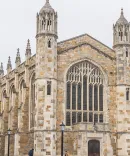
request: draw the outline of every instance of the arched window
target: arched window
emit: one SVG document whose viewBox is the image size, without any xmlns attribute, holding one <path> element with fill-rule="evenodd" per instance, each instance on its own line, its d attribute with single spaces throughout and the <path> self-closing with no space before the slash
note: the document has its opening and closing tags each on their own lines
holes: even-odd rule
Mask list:
<svg viewBox="0 0 130 156">
<path fill-rule="evenodd" d="M 49 38 L 48 43 L 48 48 L 51 48 L 51 40 Z"/>
<path fill-rule="evenodd" d="M 129 94 L 129 88 L 126 88 L 126 100 L 129 101 L 129 96 L 130 92 Z"/>
<path fill-rule="evenodd" d="M 51 81 L 47 81 L 47 95 L 51 95 Z"/>
<path fill-rule="evenodd" d="M 74 124 L 80 122 L 103 122 L 103 94 L 104 86 L 103 75 L 100 69 L 91 63 L 87 61 L 83 61 L 72 66 L 68 71 L 66 77 L 66 125 L 69 126 L 72 124 Z"/>
<path fill-rule="evenodd" d="M 30 128 L 34 127 L 34 123 L 35 119 L 34 121 L 35 113 L 35 75 L 34 73 L 31 79 L 31 97 L 30 102 L 31 100 L 30 107 Z"/>
<path fill-rule="evenodd" d="M 121 42 L 123 39 L 123 35 L 122 28 L 119 28 L 119 35 Z"/>
<path fill-rule="evenodd" d="M 126 47 L 126 57 L 128 57 L 128 49 Z"/>
</svg>

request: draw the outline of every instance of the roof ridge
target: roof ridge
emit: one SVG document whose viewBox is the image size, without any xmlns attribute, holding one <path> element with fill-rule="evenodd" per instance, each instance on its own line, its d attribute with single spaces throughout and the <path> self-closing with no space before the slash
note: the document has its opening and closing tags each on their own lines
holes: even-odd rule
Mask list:
<svg viewBox="0 0 130 156">
<path fill-rule="evenodd" d="M 114 49 L 111 48 L 100 41 L 90 35 L 86 33 L 84 34 L 70 38 L 59 42 L 57 43 L 59 44 L 69 41 L 73 39 L 79 38 L 87 35 L 88 36 L 101 44 L 114 52 L 115 52 Z"/>
</svg>

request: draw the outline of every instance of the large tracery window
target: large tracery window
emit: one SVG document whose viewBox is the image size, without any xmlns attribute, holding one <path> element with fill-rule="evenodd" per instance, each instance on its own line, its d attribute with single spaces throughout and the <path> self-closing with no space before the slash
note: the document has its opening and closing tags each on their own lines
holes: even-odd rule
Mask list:
<svg viewBox="0 0 130 156">
<path fill-rule="evenodd" d="M 83 122 L 94 122 L 92 123 L 99 122 L 103 122 L 103 94 L 104 86 L 103 75 L 100 69 L 91 63 L 87 61 L 83 61 L 81 62 L 76 64 L 71 67 L 68 71 L 66 78 L 67 78 L 66 83 L 66 125 L 69 126 L 76 123 Z"/>
</svg>

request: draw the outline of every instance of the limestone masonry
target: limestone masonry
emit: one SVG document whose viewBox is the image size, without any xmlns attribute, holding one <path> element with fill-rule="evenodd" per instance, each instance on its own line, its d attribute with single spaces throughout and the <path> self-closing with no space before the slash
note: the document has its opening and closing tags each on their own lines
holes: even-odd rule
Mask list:
<svg viewBox="0 0 130 156">
<path fill-rule="evenodd" d="M 5 76 L 2 63 L 0 67 L 0 156 L 7 156 L 8 150 L 8 139 L 7 130 L 11 128 L 10 145 L 10 156 L 27 156 L 30 149 L 34 148 L 34 156 L 61 156 L 61 129 L 60 125 L 63 121 L 65 124 L 64 139 L 64 154 L 68 152 L 68 156 L 126 156 L 130 155 L 130 23 L 125 19 L 122 8 L 120 17 L 117 22 L 113 25 L 113 50 L 87 34 L 85 34 L 57 43 L 58 34 L 57 33 L 58 18 L 57 14 L 50 4 L 48 0 L 46 0 L 45 4 L 37 15 L 36 20 L 37 25 L 36 36 L 36 55 L 32 56 L 31 55 L 30 41 L 27 42 L 26 54 L 26 61 L 21 63 L 20 53 L 18 48 L 16 59 L 16 68 L 12 70 L 11 60 L 9 56 L 7 67 L 7 73 Z"/>
</svg>

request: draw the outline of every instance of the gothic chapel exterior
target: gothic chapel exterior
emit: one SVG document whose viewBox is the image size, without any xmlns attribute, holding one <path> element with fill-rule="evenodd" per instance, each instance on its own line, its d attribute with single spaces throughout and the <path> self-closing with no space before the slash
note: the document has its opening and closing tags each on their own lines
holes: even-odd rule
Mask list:
<svg viewBox="0 0 130 156">
<path fill-rule="evenodd" d="M 0 156 L 7 156 L 8 148 L 8 139 L 7 130 L 11 128 L 10 145 L 10 156 L 27 156 L 30 149 L 34 147 L 34 156 L 60 156 L 61 152 L 61 133 L 59 125 L 63 122 L 65 123 L 64 142 L 64 152 L 67 151 L 69 156 L 126 156 L 130 155 L 130 24 L 125 18 L 122 9 L 120 17 L 113 27 L 113 50 L 87 34 L 85 34 L 57 43 L 58 34 L 57 33 L 57 14 L 50 4 L 48 0 L 46 0 L 45 4 L 37 15 L 36 48 L 36 53 L 33 57 L 31 54 L 30 42 L 28 41 L 26 51 L 26 58 L 25 62 L 21 63 L 19 48 L 16 57 L 16 68 L 12 70 L 11 60 L 9 56 L 7 67 L 7 74 L 4 76 L 3 65 L 1 63 L 0 72 Z"/>
</svg>

